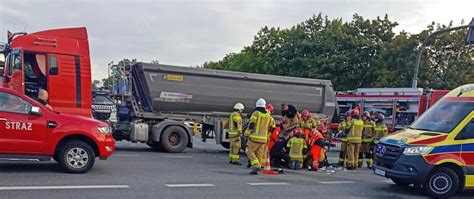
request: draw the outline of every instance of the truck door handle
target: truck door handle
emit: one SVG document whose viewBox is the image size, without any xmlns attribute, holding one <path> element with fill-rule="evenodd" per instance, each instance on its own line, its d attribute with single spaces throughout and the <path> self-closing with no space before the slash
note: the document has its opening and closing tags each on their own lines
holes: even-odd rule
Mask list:
<svg viewBox="0 0 474 199">
<path fill-rule="evenodd" d="M 53 121 L 47 121 L 47 128 L 53 128 L 57 127 L 58 123 L 57 125 L 57 122 Z"/>
<path fill-rule="evenodd" d="M 0 118 L 0 121 L 7 121 L 7 119 L 5 118 Z"/>
</svg>

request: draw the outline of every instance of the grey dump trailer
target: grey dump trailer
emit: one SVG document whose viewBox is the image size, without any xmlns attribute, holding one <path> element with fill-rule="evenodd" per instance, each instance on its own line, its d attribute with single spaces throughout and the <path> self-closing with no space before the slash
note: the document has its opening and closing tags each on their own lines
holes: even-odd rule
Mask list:
<svg viewBox="0 0 474 199">
<path fill-rule="evenodd" d="M 118 120 L 115 126 L 114 137 L 119 140 L 128 140 L 136 142 L 143 142 L 155 148 L 161 148 L 169 152 L 181 152 L 186 146 L 192 147 L 193 130 L 183 122 L 188 121 L 194 121 L 200 123 L 202 133 L 210 131 L 214 132 L 217 143 L 227 147 L 228 143 L 226 131 L 226 122 L 232 110 L 233 105 L 238 102 L 243 103 L 245 107 L 245 113 L 249 115 L 255 108 L 255 101 L 259 98 L 264 98 L 269 103 L 274 105 L 276 115 L 280 114 L 280 103 L 294 104 L 299 110 L 307 109 L 314 113 L 324 114 L 331 117 L 336 113 L 337 106 L 335 96 L 331 82 L 327 80 L 310 79 L 258 74 L 173 66 L 138 63 L 130 67 L 130 73 L 127 78 L 128 82 L 126 91 L 122 93 L 123 104 L 118 107 Z"/>
</svg>

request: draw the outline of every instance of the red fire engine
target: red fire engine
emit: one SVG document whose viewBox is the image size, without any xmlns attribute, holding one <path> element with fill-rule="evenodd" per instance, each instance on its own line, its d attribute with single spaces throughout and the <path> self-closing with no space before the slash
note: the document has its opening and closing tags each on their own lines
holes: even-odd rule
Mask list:
<svg viewBox="0 0 474 199">
<path fill-rule="evenodd" d="M 342 118 L 347 111 L 357 108 L 362 112 L 367 111 L 372 114 L 381 113 L 385 115 L 385 122 L 390 131 L 401 130 L 410 124 L 419 116 L 435 103 L 449 91 L 447 90 L 437 90 L 414 88 L 359 88 L 354 91 L 342 92 L 338 92 L 336 96 L 339 106 L 339 114 Z"/>
</svg>

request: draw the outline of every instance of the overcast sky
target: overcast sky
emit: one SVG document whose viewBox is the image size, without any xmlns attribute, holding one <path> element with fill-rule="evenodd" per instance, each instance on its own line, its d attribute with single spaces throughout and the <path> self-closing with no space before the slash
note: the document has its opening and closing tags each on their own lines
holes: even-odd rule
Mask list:
<svg viewBox="0 0 474 199">
<path fill-rule="evenodd" d="M 433 21 L 447 24 L 451 20 L 458 26 L 463 18 L 468 22 L 474 15 L 474 0 L 356 0 L 287 0 L 283 1 L 229 0 L 217 0 L 187 1 L 171 0 L 165 1 L 153 0 L 109 0 L 79 1 L 65 0 L 61 1 L 45 0 L 0 0 L 0 41 L 6 41 L 6 31 L 18 32 L 23 31 L 32 32 L 53 28 L 85 26 L 88 30 L 93 71 L 93 79 L 101 79 L 107 75 L 107 63 L 125 58 L 136 58 L 141 61 L 159 60 L 160 63 L 185 66 L 198 65 L 210 60 L 217 61 L 230 52 L 239 52 L 243 47 L 251 44 L 253 37 L 262 26 L 290 27 L 320 12 L 332 18 L 351 19 L 353 14 L 357 13 L 369 19 L 388 14 L 390 19 L 399 23 L 396 32 L 403 30 L 416 34 Z"/>
</svg>

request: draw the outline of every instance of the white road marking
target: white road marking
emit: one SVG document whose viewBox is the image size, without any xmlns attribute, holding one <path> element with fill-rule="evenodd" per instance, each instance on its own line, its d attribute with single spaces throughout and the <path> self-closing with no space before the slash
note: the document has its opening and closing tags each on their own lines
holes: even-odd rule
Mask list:
<svg viewBox="0 0 474 199">
<path fill-rule="evenodd" d="M 193 158 L 193 156 L 184 156 L 178 155 L 172 156 L 174 155 L 169 155 L 167 156 L 162 156 L 165 158 Z"/>
<path fill-rule="evenodd" d="M 324 184 L 351 184 L 356 182 L 353 181 L 318 181 L 319 183 Z"/>
<path fill-rule="evenodd" d="M 212 184 L 166 184 L 166 187 L 177 188 L 192 187 L 213 187 L 216 185 Z"/>
<path fill-rule="evenodd" d="M 138 157 L 141 155 L 135 154 L 114 154 L 110 157 Z"/>
<path fill-rule="evenodd" d="M 10 186 L 0 187 L 0 191 L 13 190 L 53 190 L 72 189 L 127 189 L 131 187 L 127 185 L 73 185 L 71 186 Z"/>
<path fill-rule="evenodd" d="M 382 182 L 387 183 L 393 184 L 393 181 L 389 179 L 385 179 L 387 180 L 382 180 Z"/>
<path fill-rule="evenodd" d="M 260 183 L 246 183 L 252 186 L 267 186 L 282 185 L 289 185 L 289 183 L 281 182 L 264 182 Z"/>
</svg>

